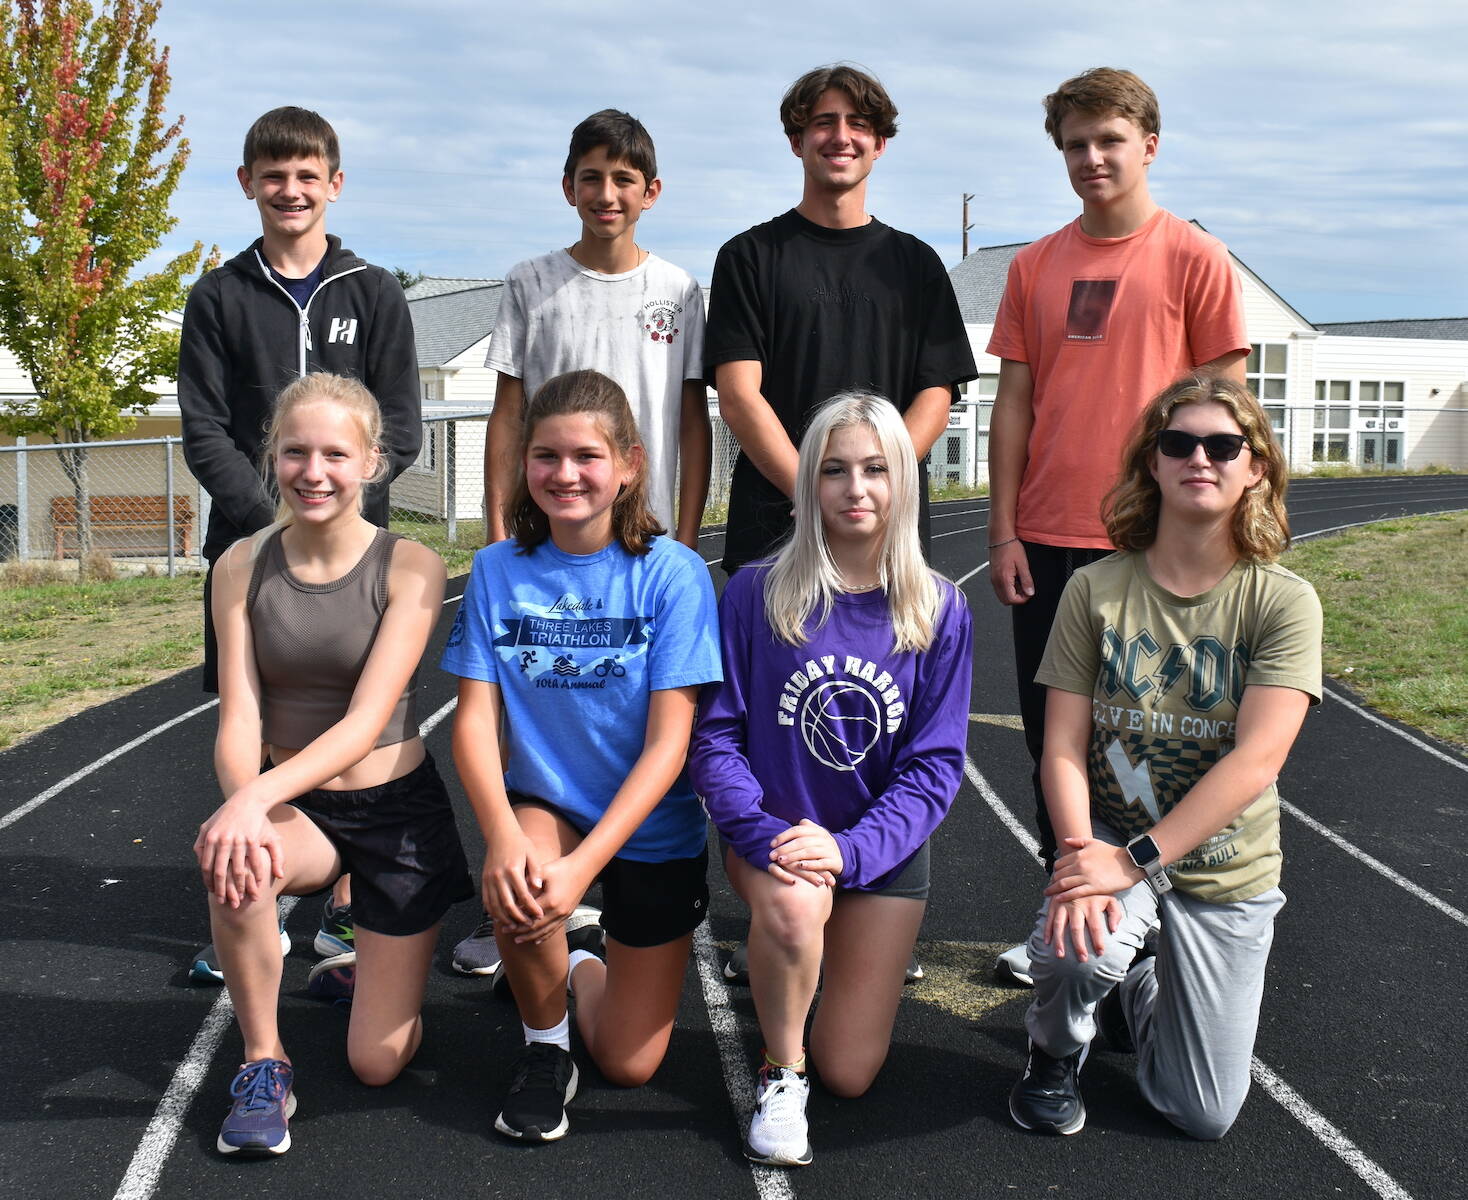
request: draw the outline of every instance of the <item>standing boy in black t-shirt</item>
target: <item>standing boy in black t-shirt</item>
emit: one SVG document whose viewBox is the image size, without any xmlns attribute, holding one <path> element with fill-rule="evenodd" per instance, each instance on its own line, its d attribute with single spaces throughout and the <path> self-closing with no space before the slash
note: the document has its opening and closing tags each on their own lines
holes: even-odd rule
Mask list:
<svg viewBox="0 0 1468 1200">
<path fill-rule="evenodd" d="M 921 461 L 945 428 L 956 384 L 976 377 L 975 364 L 951 283 L 937 255 L 927 244 L 878 221 L 865 210 L 867 178 L 896 130 L 896 108 L 877 79 L 848 65 L 811 70 L 792 85 L 779 107 L 784 130 L 804 169 L 803 197 L 797 207 L 728 241 L 720 251 L 714 268 L 705 349 L 706 371 L 717 387 L 721 413 L 742 448 L 733 473 L 723 567 L 730 572 L 768 553 L 788 531 L 800 437 L 811 413 L 838 391 L 859 387 L 890 398 L 901 411 Z M 928 530 L 925 468 L 920 529 L 926 546 Z"/>
<path fill-rule="evenodd" d="M 204 691 L 217 692 L 217 649 L 210 607 L 213 564 L 232 543 L 271 524 L 275 511 L 259 473 L 260 450 L 278 392 L 293 379 L 316 370 L 357 377 L 371 390 L 382 412 L 390 481 L 417 458 L 422 438 L 420 388 L 411 320 L 400 283 L 390 271 L 368 264 L 326 233 L 326 213 L 343 184 L 338 138 L 329 123 L 314 111 L 287 105 L 258 117 L 246 134 L 238 184 L 259 210 L 263 236 L 234 258 L 204 275 L 191 291 L 183 316 L 178 383 L 185 461 L 212 501 L 203 554 L 211 565 L 204 588 Z M 344 875 L 315 940 L 319 953 L 350 953 L 353 934 Z M 388 480 L 365 489 L 364 516 L 382 527 L 388 525 Z M 210 945 L 195 955 L 190 977 L 204 983 L 223 981 Z"/>
</svg>

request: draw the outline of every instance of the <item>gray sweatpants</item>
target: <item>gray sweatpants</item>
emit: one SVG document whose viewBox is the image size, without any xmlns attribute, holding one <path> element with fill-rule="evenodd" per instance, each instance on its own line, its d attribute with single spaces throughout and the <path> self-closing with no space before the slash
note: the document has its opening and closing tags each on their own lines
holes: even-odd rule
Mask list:
<svg viewBox="0 0 1468 1200">
<path fill-rule="evenodd" d="M 1043 940 L 1048 905 L 1042 905 L 1028 946 L 1037 996 L 1026 1014 L 1026 1027 L 1033 1042 L 1052 1056 L 1064 1057 L 1087 1045 L 1095 1033 L 1095 1008 L 1111 988 L 1121 984 L 1121 1004 L 1138 1049 L 1138 1083 L 1146 1100 L 1171 1122 L 1193 1137 L 1212 1140 L 1223 1136 L 1236 1118 L 1249 1088 L 1251 1060 L 1275 915 L 1286 899 L 1278 887 L 1245 901 L 1212 904 L 1172 890 L 1160 902 L 1144 882 L 1117 895 L 1125 913 L 1117 933 L 1107 936 L 1105 953 L 1080 963 L 1069 940 L 1063 960 Z M 1160 915 L 1158 954 L 1128 974 L 1128 967 L 1153 921 Z M 1119 839 L 1098 823 L 1095 836 L 1114 844 Z"/>
</svg>

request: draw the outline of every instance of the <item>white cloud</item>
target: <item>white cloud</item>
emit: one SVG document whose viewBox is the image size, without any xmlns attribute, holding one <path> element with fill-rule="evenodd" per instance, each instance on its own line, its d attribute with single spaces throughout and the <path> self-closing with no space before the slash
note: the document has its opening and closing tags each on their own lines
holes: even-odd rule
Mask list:
<svg viewBox="0 0 1468 1200">
<path fill-rule="evenodd" d="M 656 139 L 666 190 L 639 239 L 706 280 L 721 241 L 798 200 L 800 174 L 777 125 L 782 90 L 805 68 L 844 57 L 881 75 L 902 111 L 901 130 L 873 177 L 869 206 L 886 221 L 930 239 L 947 262 L 958 258 L 961 193 L 975 192 L 973 245 L 1028 240 L 1059 226 L 1077 211 L 1055 151 L 1043 134 L 1040 99 L 1067 75 L 1098 62 L 1133 68 L 1156 88 L 1163 107 L 1163 144 L 1152 178 L 1159 201 L 1221 235 L 1260 275 L 1313 320 L 1468 314 L 1468 258 L 1463 181 L 1468 139 L 1461 98 L 1468 89 L 1468 11 L 1412 0 L 1365 12 L 1318 0 L 1292 4 L 1068 3 L 964 11 L 934 0 L 729 6 L 609 7 L 555 0 L 517 7 L 450 2 L 298 6 L 273 26 L 259 7 L 230 0 L 205 6 L 170 0 L 157 31 L 173 47 L 171 112 L 184 112 L 195 155 L 175 202 L 175 242 L 218 242 L 231 254 L 258 233 L 254 211 L 233 184 L 241 137 L 252 118 L 281 102 L 320 109 L 341 133 L 348 184 L 331 226 L 371 260 L 445 274 L 501 276 L 517 259 L 575 240 L 575 218 L 558 193 L 568 131 L 585 114 L 610 104 L 640 115 Z"/>
</svg>

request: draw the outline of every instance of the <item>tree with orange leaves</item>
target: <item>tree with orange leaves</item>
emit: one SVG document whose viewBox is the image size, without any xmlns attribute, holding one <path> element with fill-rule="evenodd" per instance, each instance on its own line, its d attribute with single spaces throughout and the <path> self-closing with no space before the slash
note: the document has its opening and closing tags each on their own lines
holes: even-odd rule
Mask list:
<svg viewBox="0 0 1468 1200">
<path fill-rule="evenodd" d="M 167 47 L 160 54 L 151 35 L 159 0 L 114 0 L 100 12 L 85 0 L 20 0 L 0 5 L 0 336 L 32 379 L 36 397 L 0 401 L 0 428 L 15 434 L 43 433 L 80 449 L 57 450 L 77 500 L 82 564 L 92 548 L 86 443 L 123 433 L 156 398 L 146 385 L 177 372 L 178 332 L 159 323 L 159 315 L 182 308 L 190 277 L 204 258 L 201 242 L 153 272 L 138 269 L 176 223 L 167 208 L 190 152 L 180 118 L 165 126 L 164 103 L 169 87 Z M 217 262 L 217 247 L 204 266 Z"/>
</svg>

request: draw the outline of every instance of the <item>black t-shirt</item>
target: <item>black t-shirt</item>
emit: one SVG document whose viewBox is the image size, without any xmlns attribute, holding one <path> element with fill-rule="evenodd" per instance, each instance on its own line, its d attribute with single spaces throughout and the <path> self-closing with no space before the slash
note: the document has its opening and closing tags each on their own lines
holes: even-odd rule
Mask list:
<svg viewBox="0 0 1468 1200">
<path fill-rule="evenodd" d="M 705 348 L 706 377 L 712 382 L 716 365 L 753 359 L 763 365 L 762 393 L 797 446 L 812 413 L 837 392 L 860 387 L 884 395 L 905 411 L 918 391 L 937 386 L 951 387 L 976 376 L 974 360 L 950 280 L 935 252 L 923 242 L 873 219 L 863 227 L 837 230 L 817 225 L 793 210 L 731 239 L 720 251 L 713 272 Z M 767 553 L 790 530 L 790 501 L 740 453 L 731 484 L 724 567 L 731 571 Z M 926 475 L 923 471 L 921 531 L 927 541 Z"/>
</svg>

